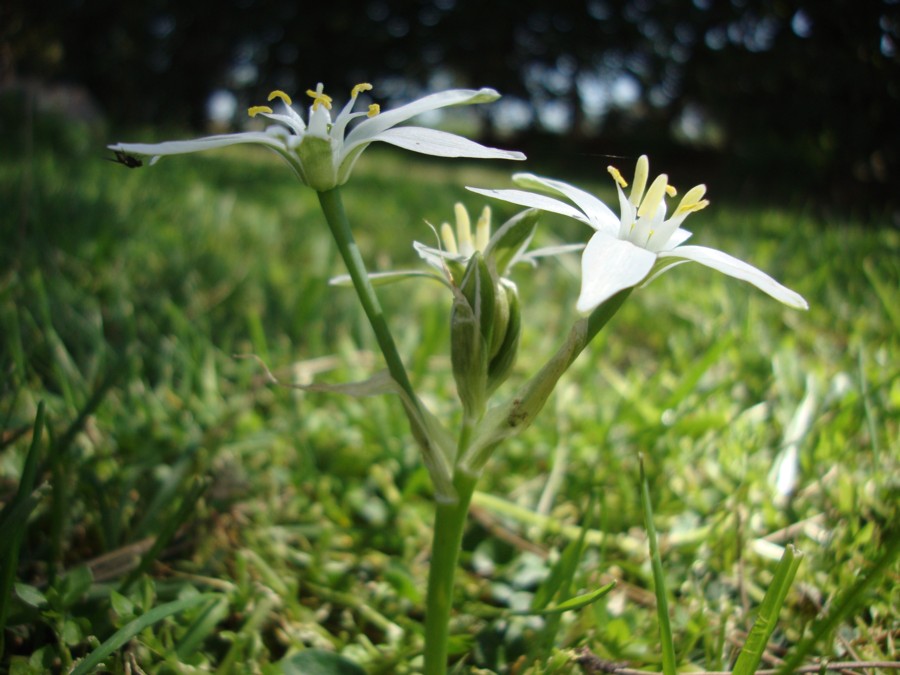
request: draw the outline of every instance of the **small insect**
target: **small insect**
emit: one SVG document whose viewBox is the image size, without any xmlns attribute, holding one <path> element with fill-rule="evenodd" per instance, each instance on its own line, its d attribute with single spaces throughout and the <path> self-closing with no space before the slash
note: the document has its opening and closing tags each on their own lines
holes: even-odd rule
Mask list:
<svg viewBox="0 0 900 675">
<path fill-rule="evenodd" d="M 143 166 L 143 162 L 139 159 L 122 151 L 115 151 L 115 158 L 103 158 L 110 161 L 122 164 L 129 168 L 137 168 Z"/>
</svg>

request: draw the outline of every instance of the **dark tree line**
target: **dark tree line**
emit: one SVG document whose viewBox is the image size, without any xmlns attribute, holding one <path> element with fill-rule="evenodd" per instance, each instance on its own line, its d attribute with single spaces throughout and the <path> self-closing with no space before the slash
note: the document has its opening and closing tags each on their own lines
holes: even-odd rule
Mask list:
<svg viewBox="0 0 900 675">
<path fill-rule="evenodd" d="M 104 0 L 9 0 L 0 11 L 0 76 L 7 81 L 30 76 L 85 84 L 117 124 L 203 124 L 206 101 L 213 88 L 232 90 L 242 106 L 259 101 L 273 87 L 301 93 L 321 80 L 338 99 L 357 81 L 374 81 L 385 96 L 403 97 L 437 85 L 497 87 L 506 96 L 556 114 L 556 127 L 540 114 L 519 122 L 522 142 L 537 134 L 563 131 L 563 139 L 594 149 L 629 147 L 704 148 L 725 165 L 744 166 L 777 182 L 796 181 L 851 200 L 895 200 L 900 169 L 900 3 L 896 0 L 509 0 L 329 0 L 322 2 L 287 0 L 154 0 L 138 3 Z"/>
</svg>

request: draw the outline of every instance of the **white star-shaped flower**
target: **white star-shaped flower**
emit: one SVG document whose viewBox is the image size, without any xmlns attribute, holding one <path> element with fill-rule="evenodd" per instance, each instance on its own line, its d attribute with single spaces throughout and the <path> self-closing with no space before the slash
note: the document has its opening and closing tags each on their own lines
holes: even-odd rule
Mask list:
<svg viewBox="0 0 900 675">
<path fill-rule="evenodd" d="M 589 313 L 620 291 L 645 283 L 678 264 L 694 261 L 730 276 L 750 283 L 785 305 L 806 310 L 809 304 L 800 296 L 757 268 L 716 249 L 683 244 L 692 234 L 680 227 L 688 215 L 707 206 L 704 185 L 695 186 L 686 193 L 672 215 L 666 219 L 666 196 L 676 196 L 665 174 L 660 175 L 647 187 L 649 163 L 645 155 L 638 159 L 630 195 L 626 197 L 623 188 L 629 186 L 617 169 L 608 167 L 616 182 L 620 205 L 619 217 L 596 197 L 564 182 L 527 174 L 515 174 L 514 181 L 520 186 L 555 196 L 521 190 L 491 190 L 468 188 L 475 192 L 520 205 L 561 214 L 585 223 L 596 231 L 585 247 L 582 258 L 582 285 L 576 308 L 583 313 Z"/>
<path fill-rule="evenodd" d="M 500 97 L 494 89 L 484 88 L 476 90 L 456 89 L 435 93 L 383 113 L 376 104 L 370 105 L 367 112 L 353 112 L 358 95 L 373 88 L 368 84 L 360 84 L 353 88 L 350 99 L 336 117 L 332 118 L 332 99 L 323 92 L 321 83 L 316 89 L 307 91 L 313 100 L 308 116 L 308 123 L 293 109 L 291 98 L 284 92 L 276 90 L 269 95 L 269 102 L 278 99 L 283 105 L 283 112 L 275 112 L 270 106 L 253 106 L 247 112 L 252 117 L 260 115 L 280 123 L 264 130 L 217 135 L 192 140 L 163 142 L 155 144 L 121 143 L 108 146 L 115 152 L 152 157 L 151 165 L 163 156 L 195 152 L 244 143 L 260 144 L 277 152 L 288 162 L 302 182 L 322 193 L 347 182 L 357 158 L 370 143 L 380 141 L 419 153 L 443 157 L 491 158 L 521 160 L 526 157 L 521 153 L 487 147 L 455 134 L 421 127 L 397 125 L 423 113 L 450 106 L 491 102 Z M 349 130 L 348 124 L 365 117 Z"/>
</svg>

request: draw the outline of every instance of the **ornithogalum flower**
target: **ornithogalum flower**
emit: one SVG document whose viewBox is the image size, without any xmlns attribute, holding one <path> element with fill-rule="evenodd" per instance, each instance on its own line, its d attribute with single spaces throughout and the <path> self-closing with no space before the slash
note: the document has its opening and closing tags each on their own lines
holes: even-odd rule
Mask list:
<svg viewBox="0 0 900 675">
<path fill-rule="evenodd" d="M 151 165 L 163 156 L 195 152 L 244 143 L 259 144 L 274 150 L 286 160 L 303 183 L 320 192 L 327 191 L 346 182 L 358 157 L 369 144 L 379 141 L 424 154 L 447 157 L 491 158 L 521 160 L 525 158 L 522 153 L 490 148 L 455 134 L 421 127 L 397 125 L 423 113 L 450 106 L 491 102 L 500 97 L 494 89 L 484 88 L 477 90 L 455 89 L 432 94 L 392 110 L 381 112 L 377 104 L 370 105 L 366 112 L 353 112 L 359 94 L 373 88 L 368 84 L 360 84 L 353 88 L 350 99 L 336 117 L 332 118 L 332 98 L 325 94 L 321 82 L 315 90 L 308 90 L 307 94 L 313 99 L 306 122 L 293 108 L 291 98 L 277 89 L 268 96 L 269 103 L 276 99 L 283 105 L 283 112 L 275 112 L 270 106 L 254 106 L 247 111 L 251 117 L 262 116 L 278 122 L 265 130 L 216 135 L 192 140 L 163 142 L 155 144 L 119 143 L 108 147 L 117 153 L 151 156 Z M 350 129 L 350 122 L 360 120 Z"/>
<path fill-rule="evenodd" d="M 807 301 L 757 268 L 718 250 L 706 247 L 683 245 L 692 234 L 680 227 L 687 216 L 708 206 L 705 185 L 695 186 L 686 193 L 671 216 L 666 218 L 666 196 L 674 197 L 677 193 L 663 173 L 648 186 L 649 162 L 645 155 L 638 159 L 629 197 L 622 190 L 629 186 L 618 170 L 610 166 L 608 170 L 615 180 L 620 202 L 619 218 L 598 198 L 567 183 L 529 174 L 516 174 L 513 179 L 518 185 L 544 194 L 523 190 L 489 190 L 469 188 L 476 192 L 517 204 L 561 214 L 583 222 L 596 230 L 584 250 L 582 258 L 582 285 L 576 308 L 583 313 L 589 313 L 620 291 L 648 282 L 675 265 L 693 261 L 750 283 L 777 300 L 793 308 L 808 309 Z"/>
</svg>

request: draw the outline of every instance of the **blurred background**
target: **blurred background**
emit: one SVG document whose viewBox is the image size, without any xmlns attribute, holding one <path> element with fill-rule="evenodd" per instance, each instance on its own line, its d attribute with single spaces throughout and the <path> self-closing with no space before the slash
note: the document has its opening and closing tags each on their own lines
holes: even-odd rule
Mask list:
<svg viewBox="0 0 900 675">
<path fill-rule="evenodd" d="M 198 132 L 239 127 L 246 119 L 245 110 L 276 87 L 291 93 L 303 106 L 303 92 L 321 81 L 339 103 L 355 83 L 368 80 L 376 86 L 371 96 L 385 107 L 440 88 L 492 86 L 505 95 L 499 104 L 471 112 L 484 140 L 527 151 L 533 160 L 582 165 L 600 174 L 610 155 L 651 154 L 688 182 L 702 162 L 698 177 L 740 198 L 847 211 L 898 223 L 900 164 L 900 4 L 895 0 L 634 0 L 630 1 L 334 0 L 320 4 L 290 0 L 156 0 L 134 4 L 104 0 L 6 0 L 0 10 L 0 83 L 6 141 L 21 137 L 22 109 L 56 112 L 89 127 L 188 126 Z"/>
</svg>

